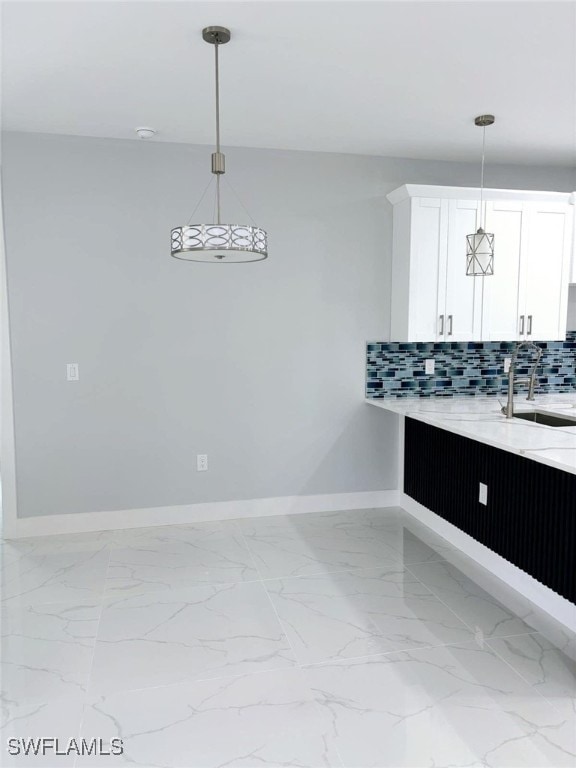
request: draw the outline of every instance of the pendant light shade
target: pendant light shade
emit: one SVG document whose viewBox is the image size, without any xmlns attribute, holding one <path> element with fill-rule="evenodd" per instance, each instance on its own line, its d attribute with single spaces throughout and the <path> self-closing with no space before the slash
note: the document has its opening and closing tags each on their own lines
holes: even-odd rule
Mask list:
<svg viewBox="0 0 576 768">
<path fill-rule="evenodd" d="M 467 260 L 466 271 L 467 275 L 494 275 L 494 235 L 486 232 L 480 227 L 475 234 L 467 235 Z"/>
<path fill-rule="evenodd" d="M 486 232 L 481 225 L 476 232 L 466 236 L 467 243 L 466 256 L 466 275 L 471 276 L 490 276 L 494 274 L 494 234 Z M 483 128 L 483 138 L 480 195 L 480 221 L 485 220 L 485 210 L 483 200 L 484 166 L 485 156 L 485 127 L 493 124 L 495 119 L 493 115 L 482 115 L 475 118 L 475 125 Z"/>
<path fill-rule="evenodd" d="M 172 256 L 184 260 L 209 262 L 218 261 L 225 261 L 229 263 L 236 263 L 262 260 L 267 258 L 267 236 L 265 231 L 257 227 L 245 225 L 207 224 L 200 224 L 174 228 L 171 233 L 172 245 Z"/>
<path fill-rule="evenodd" d="M 260 261 L 267 258 L 267 232 L 254 224 L 226 224 L 221 222 L 220 187 L 220 180 L 225 174 L 225 156 L 220 150 L 219 66 L 219 46 L 229 42 L 231 34 L 227 28 L 216 26 L 203 28 L 202 36 L 205 41 L 214 46 L 215 55 L 216 150 L 212 155 L 212 171 L 216 180 L 216 198 L 215 202 L 216 220 L 210 223 L 196 224 L 189 223 L 173 228 L 171 232 L 171 255 L 176 258 L 189 261 L 219 263 L 241 263 L 253 261 Z M 196 208 L 204 198 L 203 194 Z"/>
</svg>

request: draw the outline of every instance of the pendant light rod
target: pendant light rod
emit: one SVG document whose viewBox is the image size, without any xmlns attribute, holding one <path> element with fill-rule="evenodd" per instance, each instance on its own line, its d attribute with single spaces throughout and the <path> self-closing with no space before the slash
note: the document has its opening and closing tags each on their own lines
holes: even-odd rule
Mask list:
<svg viewBox="0 0 576 768">
<path fill-rule="evenodd" d="M 214 43 L 215 57 L 215 105 L 216 127 L 216 170 L 212 169 L 216 176 L 216 194 L 217 212 L 216 223 L 221 224 L 220 180 L 221 173 L 224 173 L 224 157 L 220 151 L 220 115 L 219 82 L 219 42 Z M 222 170 L 220 172 L 220 158 L 221 160 L 221 166 Z"/>
<path fill-rule="evenodd" d="M 220 179 L 220 175 L 225 174 L 225 155 L 221 152 L 220 135 L 220 97 L 219 74 L 219 45 L 229 42 L 231 35 L 230 31 L 226 27 L 213 26 L 203 29 L 202 34 L 204 40 L 215 47 L 215 116 L 216 138 L 216 152 L 212 154 L 212 173 L 216 175 L 216 223 L 221 225 Z"/>
<path fill-rule="evenodd" d="M 214 47 L 215 51 L 215 104 L 216 126 L 216 153 L 220 155 L 220 104 L 219 81 L 219 43 L 217 42 Z"/>
<path fill-rule="evenodd" d="M 475 125 L 483 128 L 482 154 L 481 169 L 480 205 L 480 218 L 485 226 L 485 214 L 483 206 L 484 169 L 485 163 L 485 149 L 486 127 L 493 124 L 495 120 L 494 115 L 487 114 L 478 116 L 475 119 Z"/>
<path fill-rule="evenodd" d="M 485 144 L 486 128 L 487 127 L 483 126 L 483 134 L 482 151 L 481 174 L 481 186 L 480 205 L 480 209 L 481 219 L 483 222 L 483 226 L 485 226 L 485 216 L 483 204 L 483 195 L 484 177 L 485 155 Z"/>
</svg>

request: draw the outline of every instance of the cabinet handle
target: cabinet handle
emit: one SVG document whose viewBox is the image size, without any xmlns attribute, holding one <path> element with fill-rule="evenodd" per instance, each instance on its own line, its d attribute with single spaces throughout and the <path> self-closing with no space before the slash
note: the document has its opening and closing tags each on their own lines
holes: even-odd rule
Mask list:
<svg viewBox="0 0 576 768">
<path fill-rule="evenodd" d="M 532 335 L 532 323 L 533 317 L 532 315 L 528 315 L 528 320 L 527 335 Z"/>
<path fill-rule="evenodd" d="M 524 324 L 525 317 L 526 316 L 522 315 L 520 317 L 520 326 L 519 333 L 520 335 L 524 335 L 524 331 L 525 323 Z"/>
<path fill-rule="evenodd" d="M 439 335 L 442 336 L 444 335 L 444 316 L 443 314 L 439 316 L 440 326 Z"/>
<path fill-rule="evenodd" d="M 448 319 L 449 327 L 448 334 L 450 337 L 453 333 L 453 315 L 448 315 Z"/>
</svg>

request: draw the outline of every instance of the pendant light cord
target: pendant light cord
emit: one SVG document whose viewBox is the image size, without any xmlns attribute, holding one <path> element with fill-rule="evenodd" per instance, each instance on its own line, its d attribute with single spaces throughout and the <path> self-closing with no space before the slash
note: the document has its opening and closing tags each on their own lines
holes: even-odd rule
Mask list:
<svg viewBox="0 0 576 768">
<path fill-rule="evenodd" d="M 254 226 L 257 227 L 257 225 L 255 221 L 251 215 L 248 209 L 230 182 L 225 178 L 224 180 L 231 191 L 240 205 L 243 209 Z"/>
<path fill-rule="evenodd" d="M 206 186 L 199 200 L 191 214 L 186 225 L 190 225 L 195 214 L 205 197 L 210 187 L 214 181 L 214 178 L 212 177 Z"/>
</svg>

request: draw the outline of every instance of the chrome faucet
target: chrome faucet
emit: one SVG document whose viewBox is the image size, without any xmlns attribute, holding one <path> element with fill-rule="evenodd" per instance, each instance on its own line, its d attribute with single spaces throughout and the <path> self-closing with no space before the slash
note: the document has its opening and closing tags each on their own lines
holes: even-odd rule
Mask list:
<svg viewBox="0 0 576 768">
<path fill-rule="evenodd" d="M 503 414 L 508 418 L 512 418 L 514 414 L 514 406 L 513 402 L 514 394 L 514 383 L 529 383 L 527 400 L 532 401 L 534 400 L 535 381 L 536 371 L 543 353 L 543 349 L 532 342 L 519 342 L 513 351 L 508 372 L 508 391 L 507 404 L 501 408 Z M 522 348 L 532 349 L 537 351 L 537 355 L 529 379 L 515 379 L 515 372 L 518 354 Z"/>
</svg>

